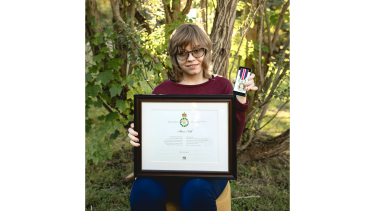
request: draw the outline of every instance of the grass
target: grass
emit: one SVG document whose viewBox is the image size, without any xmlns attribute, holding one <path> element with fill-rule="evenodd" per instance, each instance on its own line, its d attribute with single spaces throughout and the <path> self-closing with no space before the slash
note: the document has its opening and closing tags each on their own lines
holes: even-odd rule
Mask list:
<svg viewBox="0 0 375 211">
<path fill-rule="evenodd" d="M 133 172 L 133 153 L 132 148 L 128 141 L 125 141 L 125 137 L 119 137 L 114 142 L 112 146 L 112 159 L 96 165 L 91 162 L 87 165 L 85 171 L 86 199 L 86 210 L 91 210 L 91 205 L 93 210 L 130 210 L 129 200 L 130 192 L 132 184 L 126 183 L 123 181 L 127 175 Z"/>
<path fill-rule="evenodd" d="M 238 181 L 230 181 L 231 189 L 231 198 L 250 196 L 261 196 L 258 198 L 243 198 L 232 200 L 232 211 L 265 210 L 289 210 L 290 185 L 289 180 L 289 155 L 285 154 L 275 159 L 271 159 L 260 162 L 253 162 L 243 165 L 238 166 Z M 129 199 L 132 183 L 125 183 L 124 178 L 133 171 L 133 155 L 132 148 L 127 139 L 128 138 L 120 137 L 113 142 L 113 158 L 95 166 L 92 162 L 86 166 L 86 210 L 91 210 L 91 205 L 93 211 L 111 211 L 130 210 Z"/>
<path fill-rule="evenodd" d="M 238 181 L 230 181 L 231 187 L 231 197 L 233 198 L 251 196 L 258 196 L 260 197 L 248 198 L 241 198 L 233 200 L 231 206 L 233 211 L 264 210 L 289 210 L 290 192 L 290 179 L 289 172 L 290 174 L 289 154 L 284 154 L 275 159 L 271 159 L 267 161 L 249 163 L 245 166 L 241 165 L 238 166 Z"/>
</svg>

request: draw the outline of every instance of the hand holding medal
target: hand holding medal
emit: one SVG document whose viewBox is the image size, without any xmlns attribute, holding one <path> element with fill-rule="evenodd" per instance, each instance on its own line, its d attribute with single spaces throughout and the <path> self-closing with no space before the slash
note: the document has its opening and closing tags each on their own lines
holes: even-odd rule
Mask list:
<svg viewBox="0 0 375 211">
<path fill-rule="evenodd" d="M 246 96 L 246 92 L 249 91 L 254 91 L 258 89 L 259 88 L 255 86 L 254 80 L 255 74 L 251 73 L 251 69 L 249 68 L 243 67 L 239 67 L 238 73 L 236 78 L 232 79 L 232 82 L 235 83 L 234 86 L 233 93 L 237 95 L 244 96 Z"/>
</svg>

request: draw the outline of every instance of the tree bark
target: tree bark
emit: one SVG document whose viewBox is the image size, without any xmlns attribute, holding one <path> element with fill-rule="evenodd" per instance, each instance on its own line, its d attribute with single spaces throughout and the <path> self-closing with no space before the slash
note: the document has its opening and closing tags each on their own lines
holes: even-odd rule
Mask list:
<svg viewBox="0 0 375 211">
<path fill-rule="evenodd" d="M 290 4 L 290 0 L 288 0 L 283 7 L 279 17 L 278 23 L 277 23 L 276 27 L 272 41 L 272 46 L 274 50 L 275 46 L 275 45 L 278 39 L 279 33 L 279 31 L 283 22 L 285 21 L 283 20 L 285 15 L 286 11 L 288 8 Z"/>
<path fill-rule="evenodd" d="M 256 141 L 256 139 L 245 149 L 242 151 L 239 150 L 237 154 L 237 159 L 239 163 L 243 165 L 244 164 L 249 161 L 254 161 L 272 157 L 279 155 L 290 148 L 290 129 L 288 129 L 280 135 L 276 137 L 266 141 Z"/>
<path fill-rule="evenodd" d="M 143 16 L 138 9 L 137 7 L 135 10 L 135 17 L 141 26 L 145 29 L 146 29 L 147 33 L 150 34 L 151 34 L 151 30 L 149 24 L 145 21 L 147 21 L 146 17 Z"/>
<path fill-rule="evenodd" d="M 203 28 L 206 30 L 206 34 L 207 32 L 207 28 L 206 15 L 205 8 L 206 10 L 205 3 L 206 0 L 200 0 L 200 9 L 202 10 L 201 15 Z"/>
<path fill-rule="evenodd" d="M 218 0 L 212 31 L 210 35 L 211 40 L 213 44 L 212 57 L 212 61 L 213 73 L 226 77 L 228 69 L 228 63 L 230 55 L 231 43 L 235 19 L 236 11 L 238 0 L 228 1 L 230 0 Z"/>
<path fill-rule="evenodd" d="M 176 20 L 178 19 L 182 20 L 179 18 L 178 17 L 178 13 L 182 12 L 180 13 L 183 15 L 189 14 L 192 3 L 192 0 L 187 0 L 185 7 L 181 12 L 181 0 L 178 0 L 177 4 L 176 2 L 172 0 L 172 10 L 170 6 L 166 4 L 166 0 L 162 0 L 164 10 L 165 14 L 166 23 L 167 25 L 172 23 Z"/>
<path fill-rule="evenodd" d="M 99 17 L 99 13 L 97 7 L 96 1 L 94 0 L 87 0 L 86 3 L 86 15 L 85 19 L 86 21 L 85 25 L 86 31 L 85 33 L 86 39 L 91 39 L 94 34 L 102 31 L 102 29 Z M 90 46 L 94 57 L 96 55 L 101 51 L 98 50 L 100 50 L 99 46 L 97 46 L 93 45 L 90 41 Z M 90 23 L 89 20 L 91 16 L 94 16 L 93 22 L 97 24 L 98 24 L 99 28 L 93 28 Z"/>
<path fill-rule="evenodd" d="M 134 25 L 136 4 L 135 0 L 128 0 L 129 4 L 128 9 L 128 16 L 131 20 L 130 21 L 130 28 L 134 29 Z M 128 71 L 128 75 L 132 73 L 133 69 L 134 64 L 135 66 L 135 61 L 131 60 L 130 61 Z M 136 50 L 136 49 L 134 45 L 132 45 L 129 47 L 133 50 L 130 51 L 135 52 Z"/>
<path fill-rule="evenodd" d="M 127 75 L 128 55 L 127 46 L 124 42 L 124 37 L 126 37 L 125 33 L 119 25 L 114 25 L 114 30 L 117 34 L 121 35 L 116 39 L 116 43 L 114 46 L 120 53 L 121 58 L 123 61 L 123 63 L 120 68 L 120 72 L 122 77 L 124 77 Z M 126 16 L 128 11 L 127 2 L 126 0 L 116 0 L 119 1 L 119 13 L 121 18 L 124 19 Z M 119 20 L 115 14 L 115 4 L 112 0 L 111 2 L 111 6 L 113 15 L 113 23 L 118 22 Z"/>
</svg>

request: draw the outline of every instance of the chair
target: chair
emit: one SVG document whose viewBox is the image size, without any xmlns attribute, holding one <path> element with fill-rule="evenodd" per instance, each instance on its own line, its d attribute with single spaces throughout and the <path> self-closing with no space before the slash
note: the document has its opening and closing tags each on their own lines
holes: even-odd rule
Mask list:
<svg viewBox="0 0 375 211">
<path fill-rule="evenodd" d="M 231 192 L 229 180 L 225 188 L 219 197 L 217 198 L 216 203 L 217 207 L 217 211 L 231 211 Z M 167 201 L 166 206 L 166 210 L 169 211 L 183 211 L 178 201 L 172 200 L 174 201 Z"/>
</svg>

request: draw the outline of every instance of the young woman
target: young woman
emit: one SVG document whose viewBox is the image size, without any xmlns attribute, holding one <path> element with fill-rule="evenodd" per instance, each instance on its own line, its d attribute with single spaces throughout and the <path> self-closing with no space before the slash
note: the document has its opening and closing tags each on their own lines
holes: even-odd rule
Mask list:
<svg viewBox="0 0 375 211">
<path fill-rule="evenodd" d="M 212 57 L 212 43 L 206 33 L 199 26 L 192 24 L 183 24 L 174 31 L 170 38 L 168 50 L 176 78 L 166 80 L 160 84 L 153 90 L 152 94 L 212 94 L 216 95 L 223 94 L 232 94 L 233 87 L 230 81 L 223 77 L 213 75 L 209 69 Z M 204 211 L 216 210 L 216 200 L 224 189 L 227 184 L 228 180 L 185 179 L 163 179 L 139 178 L 134 183 L 131 191 L 130 202 L 133 211 L 166 210 L 166 202 L 168 197 L 179 197 L 182 207 L 185 211 L 190 210 L 206 210 Z M 237 100 L 236 107 L 237 111 L 236 115 L 237 141 L 239 141 L 245 124 L 245 115 L 248 108 L 248 103 L 245 96 L 236 96 Z M 129 133 L 130 142 L 135 148 L 140 146 L 137 132 L 133 130 L 134 126 L 132 123 Z M 253 73 L 250 77 L 249 82 L 245 83 L 246 91 L 253 91 L 258 89 L 254 84 L 253 79 L 255 75 Z"/>
</svg>

